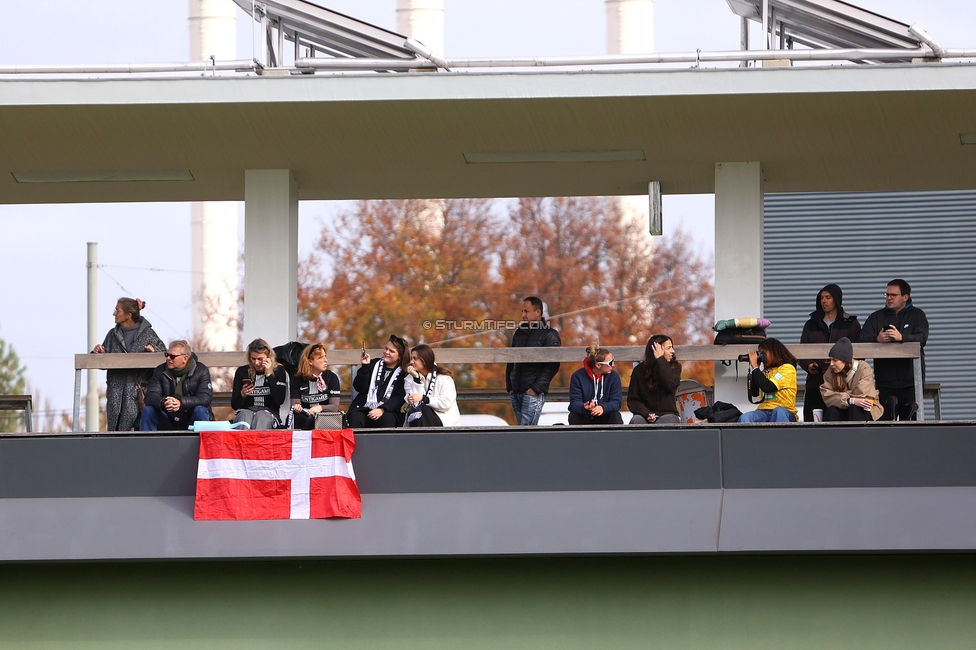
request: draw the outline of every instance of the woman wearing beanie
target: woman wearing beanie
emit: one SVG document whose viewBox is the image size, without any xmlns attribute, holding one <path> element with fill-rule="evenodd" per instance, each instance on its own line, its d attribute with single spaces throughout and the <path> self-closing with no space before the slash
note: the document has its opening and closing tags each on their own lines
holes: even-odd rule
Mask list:
<svg viewBox="0 0 976 650">
<path fill-rule="evenodd" d="M 828 284 L 818 292 L 816 300 L 816 309 L 812 312 L 801 333 L 800 343 L 822 344 L 835 342 L 844 337 L 852 341 L 858 339 L 861 328 L 857 317 L 846 313 L 842 305 L 843 292 L 837 284 Z M 819 390 L 829 363 L 825 360 L 801 359 L 799 363 L 800 367 L 807 372 L 805 385 L 804 408 L 804 421 L 813 422 L 813 409 L 826 409 Z"/>
<path fill-rule="evenodd" d="M 825 421 L 862 421 L 877 420 L 883 413 L 883 407 L 880 403 L 878 391 L 875 386 L 873 371 L 869 364 L 862 360 L 854 360 L 852 342 L 845 337 L 837 341 L 829 353 L 829 365 L 824 375 L 820 391 L 827 408 L 824 415 Z"/>
</svg>

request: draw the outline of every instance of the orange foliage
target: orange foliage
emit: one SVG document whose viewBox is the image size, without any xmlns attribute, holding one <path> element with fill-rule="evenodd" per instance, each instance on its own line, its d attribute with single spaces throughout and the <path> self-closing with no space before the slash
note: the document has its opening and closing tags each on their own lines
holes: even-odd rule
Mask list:
<svg viewBox="0 0 976 650">
<path fill-rule="evenodd" d="M 334 229 L 324 229 L 312 256 L 303 260 L 299 280 L 299 302 L 303 340 L 335 341 L 334 347 L 356 347 L 362 339 L 376 348 L 392 334 L 442 347 L 509 346 L 512 330 L 484 331 L 437 329 L 437 320 L 518 320 L 521 299 L 534 294 L 542 297 L 565 345 L 642 345 L 653 333 L 668 333 L 678 345 L 709 342 L 713 297 L 710 266 L 692 251 L 685 233 L 650 244 L 638 225 L 622 221 L 614 200 L 605 198 L 570 197 L 517 200 L 505 214 L 494 201 L 476 199 L 431 201 L 363 201 L 353 210 L 339 216 Z M 459 387 L 504 386 L 504 365 L 452 368 Z M 554 385 L 568 385 L 568 378 L 578 365 L 565 364 Z M 710 364 L 703 372 L 693 370 L 684 374 L 710 384 Z M 509 416 L 510 407 L 479 409 Z M 621 368 L 626 383 L 629 369 Z"/>
</svg>

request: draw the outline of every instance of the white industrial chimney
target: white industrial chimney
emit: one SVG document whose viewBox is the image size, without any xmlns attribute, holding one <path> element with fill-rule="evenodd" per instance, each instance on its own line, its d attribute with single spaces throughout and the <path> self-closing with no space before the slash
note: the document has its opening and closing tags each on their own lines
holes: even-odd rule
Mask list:
<svg viewBox="0 0 976 650">
<path fill-rule="evenodd" d="M 429 48 L 433 53 L 440 56 L 444 56 L 444 0 L 397 0 L 396 16 L 398 33 L 405 35 L 419 41 Z"/>
<path fill-rule="evenodd" d="M 444 57 L 444 0 L 397 0 L 396 18 L 397 32 L 422 43 L 436 55 Z M 430 199 L 424 202 L 424 206 L 416 216 L 432 235 L 438 235 L 442 232 L 444 224 L 444 202 L 436 199 Z"/>
<path fill-rule="evenodd" d="M 633 54 L 652 53 L 654 49 L 654 0 L 605 0 L 607 19 L 607 54 Z"/>
<path fill-rule="evenodd" d="M 195 344 L 212 351 L 233 350 L 238 347 L 238 301 L 239 287 L 238 270 L 239 248 L 238 225 L 238 205 L 233 202 L 192 203 L 191 214 L 193 333 Z M 236 7 L 232 0 L 189 0 L 189 13 L 190 57 L 191 61 L 236 59 Z"/>
<path fill-rule="evenodd" d="M 605 0 L 607 23 L 607 54 L 641 54 L 654 52 L 654 0 Z M 650 211 L 648 195 L 618 196 L 618 203 L 623 218 L 641 225 L 641 232 L 648 232 L 647 227 Z"/>
</svg>

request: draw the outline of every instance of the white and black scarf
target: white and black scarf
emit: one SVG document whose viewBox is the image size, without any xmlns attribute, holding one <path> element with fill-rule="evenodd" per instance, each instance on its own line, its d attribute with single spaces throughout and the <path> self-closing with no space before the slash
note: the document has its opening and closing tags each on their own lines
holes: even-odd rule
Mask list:
<svg viewBox="0 0 976 650">
<path fill-rule="evenodd" d="M 385 364 L 381 359 L 375 365 L 371 378 L 365 406 L 370 409 L 378 408 L 381 402 L 378 398 L 378 389 L 380 385 L 382 374 Z M 382 402 L 384 403 L 390 399 L 396 381 L 402 369 L 398 366 L 392 371 L 392 375 L 388 380 Z"/>
<path fill-rule="evenodd" d="M 424 403 L 422 399 L 416 403 L 409 406 L 406 421 L 407 424 L 422 417 L 422 407 Z M 437 372 L 435 368 L 431 373 L 429 383 L 425 392 L 424 393 L 424 397 L 429 399 L 429 397 L 432 393 L 434 388 L 437 376 Z"/>
</svg>

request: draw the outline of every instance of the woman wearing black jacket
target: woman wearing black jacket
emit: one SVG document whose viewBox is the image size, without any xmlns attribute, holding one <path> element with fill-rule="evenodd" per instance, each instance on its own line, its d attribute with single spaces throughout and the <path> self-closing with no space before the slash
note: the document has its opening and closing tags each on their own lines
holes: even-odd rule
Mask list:
<svg viewBox="0 0 976 650">
<path fill-rule="evenodd" d="M 852 341 L 857 341 L 861 328 L 856 316 L 848 314 L 842 308 L 842 289 L 836 284 L 828 284 L 817 293 L 816 309 L 810 313 L 810 318 L 804 326 L 801 334 L 800 343 L 834 343 L 845 337 Z M 799 366 L 807 372 L 804 397 L 804 421 L 810 422 L 814 421 L 813 410 L 826 408 L 820 389 L 823 382 L 823 374 L 829 367 L 829 359 L 800 359 Z"/>
<path fill-rule="evenodd" d="M 403 383 L 403 375 L 409 362 L 406 340 L 392 334 L 383 349 L 382 359 L 371 360 L 369 354 L 363 352 L 361 366 L 353 382 L 357 394 L 350 406 L 348 414 L 348 423 L 351 428 L 389 428 L 401 426 L 405 417 L 400 410 L 405 401 L 405 391 Z"/>
<path fill-rule="evenodd" d="M 315 428 L 316 413 L 326 412 L 336 413 L 339 409 L 341 390 L 338 376 L 329 370 L 326 348 L 322 343 L 314 343 L 305 347 L 297 365 L 297 370 L 291 381 L 291 396 L 292 408 L 290 418 L 294 429 L 311 430 Z"/>
<path fill-rule="evenodd" d="M 673 342 L 669 336 L 658 334 L 651 337 L 646 346 L 644 359 L 634 370 L 631 376 L 627 399 L 627 405 L 633 416 L 629 424 L 677 424 L 681 422 L 677 407 L 675 393 L 679 385 L 682 369 L 681 364 L 677 362 Z"/>
<path fill-rule="evenodd" d="M 247 346 L 247 364 L 238 368 L 234 378 L 231 405 L 236 411 L 234 422 L 246 422 L 252 430 L 268 430 L 280 427 L 279 415 L 281 406 L 287 397 L 287 375 L 284 367 L 277 363 L 274 351 L 263 339 L 256 339 Z"/>
</svg>

